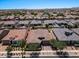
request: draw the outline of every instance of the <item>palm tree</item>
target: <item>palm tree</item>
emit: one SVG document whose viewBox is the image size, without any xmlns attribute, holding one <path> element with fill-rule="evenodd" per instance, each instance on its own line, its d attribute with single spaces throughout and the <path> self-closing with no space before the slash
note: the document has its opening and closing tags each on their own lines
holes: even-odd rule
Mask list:
<svg viewBox="0 0 79 59">
<path fill-rule="evenodd" d="M 20 48 L 21 46 L 22 53 L 22 57 L 25 57 L 23 55 L 25 50 L 26 42 L 27 41 L 23 40 L 21 42 Z"/>
</svg>

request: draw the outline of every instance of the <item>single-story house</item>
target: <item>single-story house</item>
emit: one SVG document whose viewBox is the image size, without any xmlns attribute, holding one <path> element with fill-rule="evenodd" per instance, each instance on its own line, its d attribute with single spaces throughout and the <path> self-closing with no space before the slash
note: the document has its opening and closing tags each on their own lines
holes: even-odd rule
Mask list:
<svg viewBox="0 0 79 59">
<path fill-rule="evenodd" d="M 2 37 L 3 39 L 9 32 L 9 30 L 0 30 L 0 42 L 2 41 Z"/>
<path fill-rule="evenodd" d="M 79 34 L 79 28 L 75 28 L 71 30 L 74 31 L 78 36 Z"/>
<path fill-rule="evenodd" d="M 71 20 L 71 22 L 72 24 L 77 26 L 78 28 L 79 26 L 79 20 Z"/>
<path fill-rule="evenodd" d="M 39 20 L 32 20 L 30 24 L 32 26 L 37 26 L 42 25 L 42 22 Z"/>
<path fill-rule="evenodd" d="M 15 21 L 3 21 L 3 25 L 2 28 L 14 28 L 16 23 Z"/>
<path fill-rule="evenodd" d="M 27 21 L 19 21 L 17 27 L 22 28 L 26 28 L 28 26 L 29 22 L 30 21 L 25 20 Z"/>
<path fill-rule="evenodd" d="M 3 25 L 3 21 L 0 21 L 0 29 L 1 29 Z"/>
<path fill-rule="evenodd" d="M 53 23 L 54 20 L 44 20 L 44 24 L 53 25 L 54 21 Z"/>
<path fill-rule="evenodd" d="M 45 19 L 44 24 L 52 25 L 54 27 L 58 27 L 60 26 L 56 23 L 59 21 L 55 20 L 46 20 Z"/>
<path fill-rule="evenodd" d="M 27 30 L 25 29 L 11 29 L 7 35 L 2 39 L 2 44 L 4 45 L 8 45 L 13 43 L 13 42 L 17 43 L 16 42 L 21 40 L 25 40 L 27 35 Z"/>
<path fill-rule="evenodd" d="M 55 35 L 57 39 L 57 40 L 62 41 L 79 41 L 79 36 L 77 34 L 70 30 L 65 28 L 53 28 L 53 30 L 52 30 Z"/>
<path fill-rule="evenodd" d="M 36 30 L 31 30 L 28 32 L 28 36 L 26 40 L 27 40 L 27 43 L 38 43 L 45 42 L 43 43 L 47 42 L 52 39 L 55 39 L 54 35 L 52 35 L 52 34 L 47 31 L 49 30 L 43 29 L 34 29 Z"/>
</svg>

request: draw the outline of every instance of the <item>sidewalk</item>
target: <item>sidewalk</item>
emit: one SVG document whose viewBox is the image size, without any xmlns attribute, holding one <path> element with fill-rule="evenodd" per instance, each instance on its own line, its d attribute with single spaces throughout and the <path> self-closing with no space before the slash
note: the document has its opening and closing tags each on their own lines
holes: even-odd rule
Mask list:
<svg viewBox="0 0 79 59">
<path fill-rule="evenodd" d="M 60 50 L 54 51 L 49 50 L 51 51 L 47 50 L 49 51 L 45 50 L 47 51 L 42 50 L 44 51 L 25 51 L 23 55 L 23 56 L 28 57 L 34 56 L 43 57 L 58 57 L 59 55 L 58 56 L 57 51 L 61 51 Z M 67 52 L 69 57 L 70 57 L 74 56 L 79 57 L 79 50 L 62 50 L 63 52 Z M 17 57 L 21 58 L 22 56 L 22 51 L 11 51 L 12 55 L 11 57 L 16 57 L 19 58 Z M 4 52 L 0 52 L 0 59 L 2 57 L 6 58 L 7 56 L 7 52 L 5 50 Z M 60 56 L 62 56 L 61 54 Z"/>
</svg>

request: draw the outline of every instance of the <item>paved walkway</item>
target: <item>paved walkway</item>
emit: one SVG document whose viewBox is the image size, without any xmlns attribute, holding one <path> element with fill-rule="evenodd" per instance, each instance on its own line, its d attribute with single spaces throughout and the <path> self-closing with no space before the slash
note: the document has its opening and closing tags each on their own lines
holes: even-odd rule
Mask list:
<svg viewBox="0 0 79 59">
<path fill-rule="evenodd" d="M 41 57 L 59 57 L 59 55 L 57 55 L 57 51 L 50 51 L 52 50 L 47 51 L 41 50 L 43 51 L 26 51 L 24 55 L 23 56 L 28 57 L 34 57 L 32 56 L 38 57 L 36 56 Z M 63 52 L 67 52 L 69 57 L 76 56 L 74 57 L 79 57 L 79 50 L 62 50 Z M 13 51 L 11 52 L 12 54 L 11 58 L 12 57 L 17 57 L 21 58 L 22 56 L 22 52 L 23 51 Z M 0 52 L 0 57 L 5 57 L 3 58 L 7 57 L 7 52 Z M 60 51 L 59 49 L 58 51 Z M 38 55 L 37 56 L 37 54 L 38 54 Z"/>
</svg>

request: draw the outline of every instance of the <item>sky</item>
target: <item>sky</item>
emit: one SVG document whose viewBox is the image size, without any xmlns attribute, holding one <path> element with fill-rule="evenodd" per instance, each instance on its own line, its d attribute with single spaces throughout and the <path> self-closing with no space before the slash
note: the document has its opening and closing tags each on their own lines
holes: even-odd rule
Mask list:
<svg viewBox="0 0 79 59">
<path fill-rule="evenodd" d="M 75 7 L 79 7 L 79 0 L 0 0 L 0 9 L 41 9 L 45 8 L 43 9 L 48 8 L 68 8 Z"/>
</svg>

